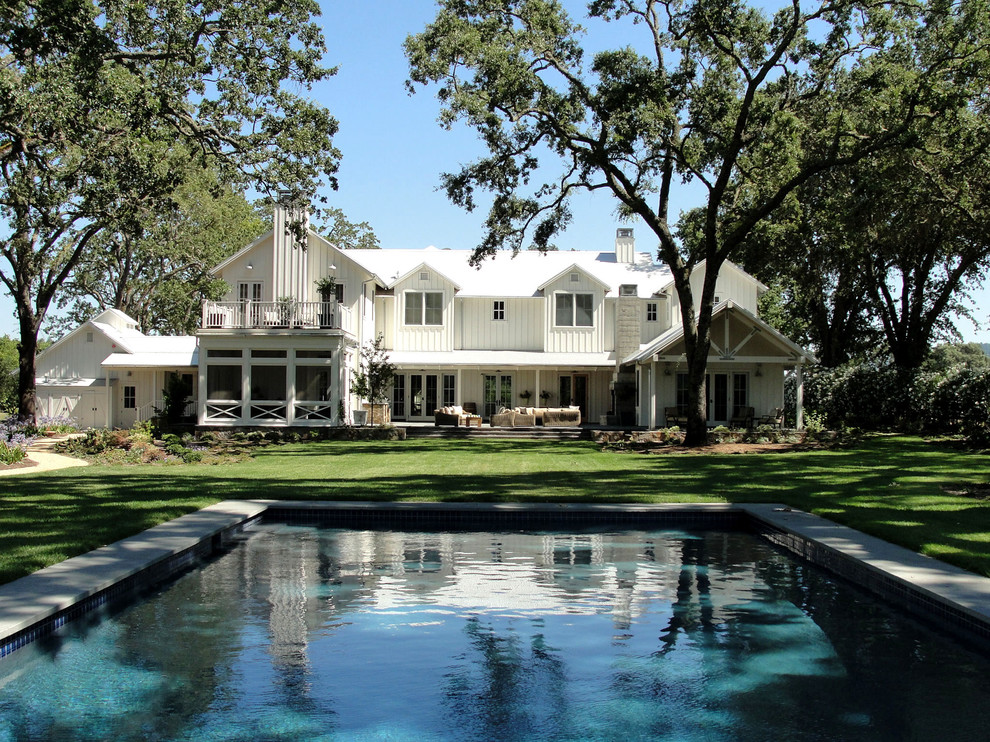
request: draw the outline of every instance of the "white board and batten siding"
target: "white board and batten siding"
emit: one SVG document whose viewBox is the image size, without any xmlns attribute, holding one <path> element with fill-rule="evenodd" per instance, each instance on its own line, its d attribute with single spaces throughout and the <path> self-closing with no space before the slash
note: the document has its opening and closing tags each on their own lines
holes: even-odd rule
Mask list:
<svg viewBox="0 0 990 742">
<path fill-rule="evenodd" d="M 456 302 L 458 322 L 455 328 L 455 348 L 467 350 L 507 350 L 542 351 L 544 346 L 544 327 L 545 317 L 542 297 L 525 298 L 457 297 Z M 504 309 L 504 319 L 495 319 L 495 302 L 500 302 L 499 307 Z"/>
<path fill-rule="evenodd" d="M 753 277 L 745 273 L 734 264 L 726 262 L 722 267 L 716 280 L 715 303 L 729 299 L 754 315 L 758 315 L 759 282 Z M 705 272 L 703 265 L 694 271 L 690 280 L 695 303 L 700 301 Z M 671 286 L 669 291 L 670 295 L 670 310 L 668 314 L 672 322 L 680 323 L 680 309 L 679 298 L 675 289 Z"/>
<path fill-rule="evenodd" d="M 455 287 L 435 271 L 426 267 L 422 267 L 394 286 L 394 336 L 393 349 L 397 351 L 417 351 L 442 352 L 454 350 L 454 303 Z M 409 325 L 405 323 L 406 296 L 407 292 L 438 292 L 442 294 L 442 321 L 440 325 Z"/>
<path fill-rule="evenodd" d="M 112 353 L 122 350 L 102 332 L 88 324 L 84 324 L 73 333 L 71 337 L 39 354 L 37 361 L 37 378 L 49 377 L 54 379 L 97 378 L 103 376 L 102 361 Z"/>
<path fill-rule="evenodd" d="M 231 288 L 222 300 L 226 302 L 239 301 L 238 284 L 245 283 L 261 283 L 261 301 L 271 302 L 276 300 L 276 290 L 273 280 L 273 237 L 269 235 L 253 245 L 251 249 L 235 257 L 226 264 L 218 275 Z"/>
<path fill-rule="evenodd" d="M 545 300 L 546 343 L 545 348 L 546 352 L 561 353 L 593 353 L 606 351 L 605 309 L 604 304 L 605 293 L 601 285 L 580 271 L 568 271 L 544 289 Z M 555 296 L 560 293 L 570 293 L 593 294 L 593 322 L 591 327 L 557 326 L 555 317 L 556 307 Z"/>
</svg>

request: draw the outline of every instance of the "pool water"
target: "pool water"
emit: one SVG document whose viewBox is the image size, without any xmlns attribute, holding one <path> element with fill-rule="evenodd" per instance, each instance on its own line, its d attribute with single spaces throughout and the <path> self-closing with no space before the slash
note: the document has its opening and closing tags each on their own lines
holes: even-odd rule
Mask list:
<svg viewBox="0 0 990 742">
<path fill-rule="evenodd" d="M 553 534 L 372 532 L 266 525 L 253 530 L 230 552 L 109 618 L 76 624 L 66 633 L 15 652 L 0 663 L 0 740 L 643 740 L 986 740 L 990 723 L 990 661 L 908 620 L 746 533 L 625 532 Z"/>
</svg>

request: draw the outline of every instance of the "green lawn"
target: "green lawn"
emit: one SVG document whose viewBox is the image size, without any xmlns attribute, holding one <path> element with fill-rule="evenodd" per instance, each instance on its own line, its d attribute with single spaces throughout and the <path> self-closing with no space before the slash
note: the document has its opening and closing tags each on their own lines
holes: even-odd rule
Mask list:
<svg viewBox="0 0 990 742">
<path fill-rule="evenodd" d="M 0 583 L 220 500 L 240 498 L 504 502 L 509 501 L 682 502 L 780 502 L 821 515 L 985 575 L 990 575 L 990 501 L 944 492 L 941 485 L 986 485 L 990 476 L 990 456 L 908 437 L 876 436 L 836 449 L 773 454 L 699 455 L 657 455 L 602 453 L 591 443 L 481 440 L 411 440 L 399 442 L 330 442 L 272 446 L 259 450 L 254 460 L 222 466 L 162 466 L 92 467 L 0 478 Z"/>
</svg>

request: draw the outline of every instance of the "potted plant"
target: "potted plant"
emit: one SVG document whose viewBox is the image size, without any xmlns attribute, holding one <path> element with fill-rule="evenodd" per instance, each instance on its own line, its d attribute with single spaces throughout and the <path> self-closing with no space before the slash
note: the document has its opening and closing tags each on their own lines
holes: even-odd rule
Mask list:
<svg viewBox="0 0 990 742">
<path fill-rule="evenodd" d="M 384 425 L 390 423 L 389 402 L 395 371 L 395 367 L 389 359 L 387 351 L 384 346 L 384 336 L 380 333 L 371 344 L 362 348 L 359 368 L 355 373 L 351 388 L 353 394 L 366 400 L 364 407 L 370 414 L 370 423 L 380 425 Z"/>
<path fill-rule="evenodd" d="M 294 311 L 295 299 L 290 296 L 282 296 L 277 298 L 278 324 L 279 327 L 286 327 L 290 326 Z"/>
<path fill-rule="evenodd" d="M 528 390 L 524 390 L 518 395 L 523 402 L 523 406 L 529 406 L 529 402 L 532 397 L 532 393 Z"/>
<path fill-rule="evenodd" d="M 333 327 L 334 306 L 336 303 L 336 286 L 337 284 L 335 276 L 326 276 L 316 281 L 315 285 L 320 295 L 320 303 L 319 322 L 321 327 Z"/>
<path fill-rule="evenodd" d="M 326 276 L 316 281 L 315 284 L 318 291 L 324 297 L 328 296 L 332 297 L 334 295 L 336 284 L 336 278 L 333 276 Z M 329 301 L 332 299 L 324 299 L 324 301 Z"/>
<path fill-rule="evenodd" d="M 542 390 L 539 395 L 541 400 L 542 406 L 547 407 L 550 399 L 552 395 L 550 391 L 546 390 Z"/>
</svg>

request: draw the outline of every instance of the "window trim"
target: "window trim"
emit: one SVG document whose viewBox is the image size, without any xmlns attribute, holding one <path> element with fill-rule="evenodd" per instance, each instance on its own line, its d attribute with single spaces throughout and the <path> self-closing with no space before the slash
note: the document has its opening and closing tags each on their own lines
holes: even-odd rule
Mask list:
<svg viewBox="0 0 990 742">
<path fill-rule="evenodd" d="M 587 329 L 595 327 L 595 296 L 593 292 L 583 291 L 577 292 L 559 291 L 554 293 L 553 316 L 553 325 L 556 328 Z M 586 296 L 590 298 L 590 322 L 587 324 L 577 324 L 578 314 L 578 303 L 576 299 L 579 296 Z M 560 314 L 558 307 L 558 303 L 563 296 L 570 297 L 571 301 L 570 308 L 570 324 L 562 324 L 559 322 Z"/>
<path fill-rule="evenodd" d="M 255 280 L 242 280 L 237 282 L 237 300 L 241 302 L 259 302 L 263 300 L 264 292 L 263 281 Z"/>
<path fill-rule="evenodd" d="M 436 290 L 406 290 L 403 294 L 402 314 L 403 326 L 408 327 L 442 327 L 444 322 L 444 292 Z M 440 321 L 435 323 L 431 322 L 427 322 L 427 295 L 435 295 L 440 297 Z M 409 316 L 410 308 L 408 303 L 410 295 L 416 295 L 420 297 L 419 308 L 419 322 L 409 322 Z"/>
</svg>

